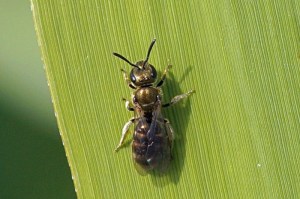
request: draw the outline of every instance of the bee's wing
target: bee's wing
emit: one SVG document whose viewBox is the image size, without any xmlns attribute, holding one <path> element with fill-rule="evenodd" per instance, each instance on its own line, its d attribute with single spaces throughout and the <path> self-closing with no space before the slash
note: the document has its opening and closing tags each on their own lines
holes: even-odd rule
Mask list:
<svg viewBox="0 0 300 199">
<path fill-rule="evenodd" d="M 140 175 L 144 176 L 148 174 L 147 169 L 146 171 L 143 167 L 142 169 L 142 165 L 141 167 L 133 158 L 134 165 L 136 170 Z"/>
<path fill-rule="evenodd" d="M 153 112 L 153 115 L 151 124 L 149 130 L 147 134 L 148 142 L 148 146 L 146 156 L 148 162 L 150 166 L 155 167 L 160 171 L 164 171 L 168 166 L 170 162 L 171 156 L 171 150 L 168 135 L 167 128 L 165 124 L 164 119 L 161 114 L 160 110 L 160 106 L 159 105 L 158 109 Z"/>
<path fill-rule="evenodd" d="M 147 133 L 147 137 L 149 141 L 149 144 L 151 144 L 151 141 L 154 141 L 156 135 L 159 130 L 160 124 L 158 122 L 158 118 L 161 118 L 160 113 L 160 109 L 161 109 L 159 105 L 157 109 L 153 111 L 151 124 L 148 132 Z M 159 122 L 161 122 L 160 120 Z"/>
<path fill-rule="evenodd" d="M 143 113 L 135 104 L 134 113 L 134 118 L 138 119 L 139 118 L 143 115 Z"/>
</svg>

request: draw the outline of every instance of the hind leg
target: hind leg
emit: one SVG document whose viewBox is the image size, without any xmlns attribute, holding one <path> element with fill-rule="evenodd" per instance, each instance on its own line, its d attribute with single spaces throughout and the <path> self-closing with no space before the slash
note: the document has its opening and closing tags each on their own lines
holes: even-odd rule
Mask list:
<svg viewBox="0 0 300 199">
<path fill-rule="evenodd" d="M 164 120 L 167 130 L 167 132 L 169 140 L 171 146 L 171 150 L 173 147 L 174 135 L 174 131 L 168 119 L 165 118 Z"/>
<path fill-rule="evenodd" d="M 129 132 L 128 129 L 129 131 L 130 126 L 134 123 L 135 119 L 134 117 L 130 119 L 124 126 L 122 130 L 122 135 L 119 143 L 115 150 L 116 153 L 118 150 L 119 150 L 123 143 Z"/>
</svg>

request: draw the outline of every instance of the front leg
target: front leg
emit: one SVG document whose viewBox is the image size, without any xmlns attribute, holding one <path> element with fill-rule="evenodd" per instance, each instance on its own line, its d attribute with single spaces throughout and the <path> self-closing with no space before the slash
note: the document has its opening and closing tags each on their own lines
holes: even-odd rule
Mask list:
<svg viewBox="0 0 300 199">
<path fill-rule="evenodd" d="M 123 143 L 125 139 L 129 132 L 128 129 L 129 131 L 130 126 L 134 123 L 135 119 L 133 116 L 124 126 L 122 130 L 122 135 L 119 143 L 115 150 L 116 153 L 118 150 L 119 150 Z"/>
<path fill-rule="evenodd" d="M 156 87 L 158 87 L 162 86 L 166 77 L 167 73 L 170 69 L 171 67 L 172 69 L 172 65 L 168 65 L 166 69 L 165 69 L 160 81 L 159 82 Z"/>
<path fill-rule="evenodd" d="M 127 72 L 125 70 L 121 69 L 121 70 L 123 74 L 123 76 L 127 84 L 130 88 L 136 89 L 136 88 L 132 83 L 128 77 Z"/>
<path fill-rule="evenodd" d="M 162 107 L 167 107 L 172 105 L 189 96 L 196 91 L 194 90 L 190 90 L 189 92 L 179 95 L 176 96 L 172 98 L 171 102 L 167 103 L 162 105 Z"/>
</svg>

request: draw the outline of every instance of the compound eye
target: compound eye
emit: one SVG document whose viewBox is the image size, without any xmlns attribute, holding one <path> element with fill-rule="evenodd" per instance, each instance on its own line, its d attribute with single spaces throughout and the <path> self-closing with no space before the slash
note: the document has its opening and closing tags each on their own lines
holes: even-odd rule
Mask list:
<svg viewBox="0 0 300 199">
<path fill-rule="evenodd" d="M 131 71 L 130 75 L 130 79 L 134 84 L 136 82 L 136 78 L 133 72 L 134 71 Z"/>
<path fill-rule="evenodd" d="M 157 76 L 157 73 L 155 68 L 152 66 L 150 66 L 151 70 L 151 76 L 154 80 Z"/>
</svg>

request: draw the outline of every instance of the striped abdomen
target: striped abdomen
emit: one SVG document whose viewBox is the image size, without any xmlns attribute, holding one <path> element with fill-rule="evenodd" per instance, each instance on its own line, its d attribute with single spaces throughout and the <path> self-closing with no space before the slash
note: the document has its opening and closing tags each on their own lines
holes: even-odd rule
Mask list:
<svg viewBox="0 0 300 199">
<path fill-rule="evenodd" d="M 158 119 L 152 124 L 153 128 L 152 127 L 150 132 L 151 121 L 147 118 L 143 117 L 141 120 L 141 118 L 137 121 L 133 138 L 132 148 L 133 152 L 133 158 L 139 166 L 145 170 L 150 170 L 155 169 L 160 171 L 164 171 L 170 163 L 171 157 L 171 146 L 168 135 L 167 130 L 168 130 L 162 117 Z"/>
</svg>

